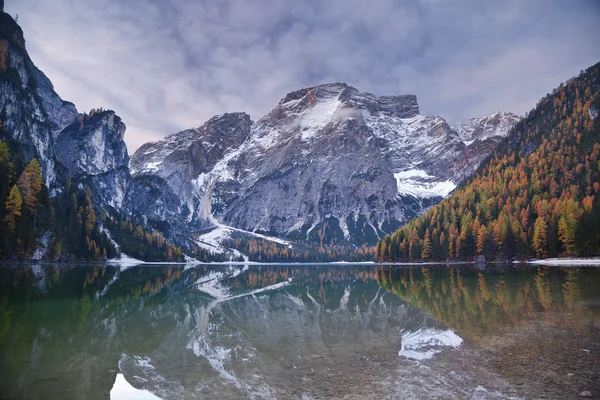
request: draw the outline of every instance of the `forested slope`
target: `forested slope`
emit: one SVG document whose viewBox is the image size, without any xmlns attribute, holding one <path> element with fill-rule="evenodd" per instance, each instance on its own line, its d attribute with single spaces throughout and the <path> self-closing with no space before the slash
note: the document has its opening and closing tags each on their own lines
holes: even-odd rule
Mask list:
<svg viewBox="0 0 600 400">
<path fill-rule="evenodd" d="M 495 258 L 522 256 L 546 257 L 564 255 L 590 256 L 600 253 L 600 120 L 597 115 L 600 108 L 600 64 L 596 64 L 559 87 L 539 101 L 536 107 L 512 129 L 508 136 L 481 165 L 477 172 L 444 201 L 428 210 L 425 215 L 413 220 L 377 244 L 376 257 L 381 261 L 468 259 L 480 254 Z"/>
</svg>

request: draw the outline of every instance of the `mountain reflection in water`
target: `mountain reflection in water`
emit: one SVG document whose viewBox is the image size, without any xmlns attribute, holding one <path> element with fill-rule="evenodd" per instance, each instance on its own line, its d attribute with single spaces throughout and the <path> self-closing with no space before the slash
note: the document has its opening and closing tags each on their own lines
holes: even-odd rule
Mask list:
<svg viewBox="0 0 600 400">
<path fill-rule="evenodd" d="M 478 270 L 475 266 L 435 266 L 421 267 L 329 265 L 143 266 L 136 267 L 27 265 L 0 267 L 0 398 L 42 399 L 49 398 L 73 399 L 123 397 L 175 399 L 186 398 L 404 398 L 408 397 L 469 398 L 478 385 L 510 389 L 494 371 L 481 376 L 463 368 L 465 347 L 532 321 L 552 320 L 577 335 L 578 331 L 600 326 L 600 269 L 563 269 L 543 267 Z"/>
</svg>

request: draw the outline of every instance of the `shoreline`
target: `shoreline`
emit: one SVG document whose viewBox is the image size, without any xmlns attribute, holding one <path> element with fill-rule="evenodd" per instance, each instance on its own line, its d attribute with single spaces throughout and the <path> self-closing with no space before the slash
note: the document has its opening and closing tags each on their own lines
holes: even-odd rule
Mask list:
<svg viewBox="0 0 600 400">
<path fill-rule="evenodd" d="M 133 259 L 112 259 L 104 261 L 59 261 L 37 260 L 0 260 L 0 265 L 20 264 L 67 265 L 76 265 L 80 264 L 91 265 L 98 265 L 125 266 L 129 267 L 140 266 L 176 265 L 199 266 L 269 265 L 294 266 L 304 265 L 311 266 L 390 266 L 405 266 L 409 267 L 428 266 L 478 265 L 485 265 L 526 266 L 530 267 L 535 266 L 578 267 L 600 267 L 600 258 L 550 258 L 540 260 L 536 259 L 505 261 L 488 261 L 483 264 L 472 261 L 421 262 L 378 262 L 372 261 L 352 262 L 348 261 L 316 262 L 304 262 L 300 261 L 288 262 L 231 261 L 215 262 L 187 261 L 178 262 L 156 261 L 145 261 Z"/>
</svg>

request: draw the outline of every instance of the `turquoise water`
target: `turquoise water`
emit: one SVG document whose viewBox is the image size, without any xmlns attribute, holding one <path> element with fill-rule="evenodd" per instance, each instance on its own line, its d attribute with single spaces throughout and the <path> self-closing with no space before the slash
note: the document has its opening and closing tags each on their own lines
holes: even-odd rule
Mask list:
<svg viewBox="0 0 600 400">
<path fill-rule="evenodd" d="M 529 396 L 531 391 L 545 391 L 546 397 L 576 395 L 583 389 L 595 389 L 593 372 L 598 368 L 596 335 L 600 326 L 600 269 L 540 267 L 530 268 L 488 268 L 481 270 L 471 265 L 414 267 L 362 265 L 242 265 L 228 266 L 148 265 L 125 268 L 90 264 L 62 266 L 52 265 L 0 266 L 0 399 L 70 399 L 131 398 L 148 399 L 217 398 L 221 399 L 266 398 L 470 398 L 474 396 Z M 573 383 L 557 381 L 540 386 L 503 355 L 526 342 L 525 357 L 543 370 L 543 361 L 552 356 L 550 339 L 569 350 L 578 353 L 577 364 L 590 371 L 590 377 Z M 573 372 L 568 360 L 554 365 L 562 378 Z"/>
</svg>

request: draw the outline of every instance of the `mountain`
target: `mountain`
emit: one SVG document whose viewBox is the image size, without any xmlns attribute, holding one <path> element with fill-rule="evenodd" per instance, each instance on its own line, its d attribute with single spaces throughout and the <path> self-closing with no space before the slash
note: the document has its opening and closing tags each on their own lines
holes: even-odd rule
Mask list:
<svg viewBox="0 0 600 400">
<path fill-rule="evenodd" d="M 420 114 L 416 96 L 411 95 L 375 97 L 340 82 L 306 88 L 289 93 L 266 115 L 254 123 L 245 113 L 231 113 L 213 117 L 203 126 L 170 135 L 159 141 L 142 145 L 132 157 L 130 167 L 134 177 L 159 177 L 179 196 L 179 207 L 192 231 L 198 233 L 215 226 L 229 226 L 243 231 L 260 233 L 282 238 L 331 245 L 336 243 L 371 244 L 445 197 L 466 177 L 470 175 L 519 118 L 515 115 L 499 113 L 452 127 L 440 116 L 425 116 Z"/>
<path fill-rule="evenodd" d="M 53 150 L 53 141 L 55 133 L 61 130 L 77 116 L 77 110 L 73 104 L 62 100 L 54 91 L 49 79 L 35 66 L 29 57 L 25 48 L 25 41 L 22 30 L 10 15 L 0 11 L 0 25 L 2 29 L 0 33 L 0 97 L 2 126 L 5 131 L 11 133 L 12 138 L 20 143 L 19 154 L 28 160 L 38 155 L 45 179 L 45 183 L 52 194 L 61 191 L 61 186 L 58 182 L 65 171 L 58 163 Z"/>
<path fill-rule="evenodd" d="M 258 259 L 310 259 L 315 248 L 320 254 L 316 260 L 342 259 L 362 245 L 360 257 L 368 256 L 372 244 L 447 196 L 455 187 L 471 174 L 518 119 L 517 115 L 500 113 L 451 126 L 442 117 L 421 115 L 415 95 L 381 96 L 361 92 L 343 83 L 325 84 L 290 92 L 270 112 L 255 122 L 246 113 L 229 113 L 213 117 L 201 127 L 172 134 L 159 141 L 142 145 L 130 160 L 124 140 L 126 126 L 114 111 L 98 108 L 81 114 L 73 104 L 60 98 L 49 79 L 34 64 L 27 52 L 23 31 L 10 15 L 0 12 L 0 173 L 0 253 L 3 257 L 77 259 L 101 259 L 122 253 L 145 260 L 184 260 L 183 253 L 204 260 L 223 259 L 214 253 L 227 253 L 238 258 L 247 253 Z"/>
<path fill-rule="evenodd" d="M 79 114 L 74 104 L 60 98 L 49 79 L 34 64 L 28 54 L 22 30 L 15 20 L 0 8 L 0 227 L 0 258 L 102 259 L 119 255 L 121 249 L 144 259 L 183 259 L 182 250 L 164 238 L 160 228 L 152 219 L 138 210 L 144 211 L 145 186 L 140 189 L 140 182 L 134 182 L 129 171 L 129 157 L 124 141 L 125 125 L 113 111 L 99 109 Z M 178 243 L 188 245 L 183 237 Z M 164 231 L 164 235 L 171 237 L 169 231 Z M 188 250 L 197 250 L 192 246 L 188 246 Z M 209 256 L 198 251 L 199 256 Z M 178 232 L 186 232 L 183 226 Z"/>
<path fill-rule="evenodd" d="M 562 255 L 590 256 L 600 253 L 600 120 L 597 113 L 600 108 L 600 62 L 559 87 L 539 101 L 535 109 L 515 125 L 473 176 L 469 179 L 447 199 L 431 209 L 423 216 L 415 219 L 378 243 L 376 257 L 381 260 L 406 260 L 429 259 L 440 260 L 448 258 L 469 259 L 479 254 L 494 258 L 508 258 L 516 256 L 529 256 L 544 257 Z M 458 131 L 462 137 L 469 140 L 485 137 L 473 125 Z"/>
</svg>

